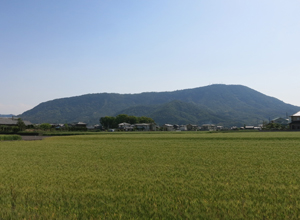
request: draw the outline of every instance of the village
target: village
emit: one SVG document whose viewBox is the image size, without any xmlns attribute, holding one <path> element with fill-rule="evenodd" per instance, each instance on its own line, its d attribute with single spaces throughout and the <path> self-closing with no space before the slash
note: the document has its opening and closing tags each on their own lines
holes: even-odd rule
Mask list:
<svg viewBox="0 0 300 220">
<path fill-rule="evenodd" d="M 265 122 L 256 126 L 250 125 L 245 125 L 241 127 L 233 126 L 229 128 L 220 125 L 210 124 L 204 124 L 200 125 L 192 124 L 181 125 L 175 124 L 165 124 L 160 126 L 155 123 L 136 123 L 132 124 L 124 122 L 118 124 L 114 127 L 105 127 L 100 124 L 92 125 L 88 125 L 84 122 L 80 122 L 55 124 L 41 123 L 43 124 L 34 124 L 29 121 L 24 121 L 17 117 L 4 117 L 0 118 L 0 132 L 4 133 L 9 132 L 16 132 L 21 130 L 30 129 L 34 130 L 39 129 L 43 130 L 72 131 L 106 131 L 110 132 L 121 131 L 211 131 L 234 130 L 289 130 L 291 131 L 300 130 L 300 111 L 287 118 L 278 117 L 273 119 L 268 122 Z"/>
</svg>

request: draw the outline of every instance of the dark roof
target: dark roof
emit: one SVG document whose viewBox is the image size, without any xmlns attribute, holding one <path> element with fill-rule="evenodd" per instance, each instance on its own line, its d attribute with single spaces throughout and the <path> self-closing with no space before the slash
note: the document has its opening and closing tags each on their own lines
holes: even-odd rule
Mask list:
<svg viewBox="0 0 300 220">
<path fill-rule="evenodd" d="M 18 121 L 18 118 L 0 118 L 0 125 L 17 125 Z M 32 125 L 32 123 L 28 121 L 23 121 L 27 127 L 27 125 Z"/>
</svg>

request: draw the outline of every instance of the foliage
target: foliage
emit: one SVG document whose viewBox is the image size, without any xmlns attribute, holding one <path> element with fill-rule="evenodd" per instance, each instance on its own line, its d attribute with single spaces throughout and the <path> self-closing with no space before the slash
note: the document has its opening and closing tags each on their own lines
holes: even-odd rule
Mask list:
<svg viewBox="0 0 300 220">
<path fill-rule="evenodd" d="M 117 128 L 119 123 L 127 123 L 131 124 L 140 123 L 154 123 L 154 120 L 151 118 L 143 116 L 139 117 L 133 116 L 129 116 L 125 114 L 120 114 L 116 116 L 117 117 L 109 116 L 101 117 L 100 120 L 99 119 L 101 125 L 106 129 L 113 128 Z"/>
<path fill-rule="evenodd" d="M 115 120 L 115 117 L 109 116 L 104 116 L 106 117 L 101 117 L 99 122 L 100 122 L 101 125 L 106 129 L 112 128 L 116 128 L 117 126 L 117 124 Z"/>
<path fill-rule="evenodd" d="M 0 141 L 4 141 L 7 140 L 5 141 L 10 140 L 21 140 L 21 136 L 17 135 L 0 135 Z"/>
<path fill-rule="evenodd" d="M 266 130 L 286 130 L 288 129 L 288 125 L 283 125 L 276 123 L 269 123 L 265 125 L 264 128 Z"/>
<path fill-rule="evenodd" d="M 13 142 L 0 142 L 0 208 L 1 206 L 0 219 L 164 219 L 299 219 L 300 181 L 300 163 L 299 132 L 216 133 L 194 132 L 155 133 L 103 133 L 91 136 L 53 137 L 41 141 Z"/>
<path fill-rule="evenodd" d="M 21 118 L 18 118 L 17 127 L 18 125 L 19 131 L 24 131 L 26 129 L 26 125 L 25 124 Z"/>
<path fill-rule="evenodd" d="M 138 94 L 115 94 L 111 93 L 91 94 L 68 98 L 58 99 L 42 103 L 21 115 L 24 120 L 28 120 L 34 123 L 64 123 L 78 121 L 82 121 L 91 124 L 97 124 L 100 118 L 108 115 L 113 116 L 123 114 L 152 117 L 158 124 L 169 123 L 174 123 L 178 124 L 181 122 L 175 122 L 177 119 L 183 123 L 194 123 L 198 121 L 213 121 L 220 122 L 229 126 L 242 126 L 243 124 L 254 125 L 261 124 L 263 120 L 271 119 L 277 117 L 285 117 L 286 113 L 290 115 L 296 112 L 300 111 L 299 107 L 287 104 L 277 99 L 270 97 L 244 86 L 238 85 L 213 85 L 209 86 L 170 92 L 150 92 Z M 165 106 L 175 100 L 190 104 L 181 109 L 177 105 L 171 104 L 167 107 Z M 195 113 L 196 108 L 201 110 L 199 114 Z M 174 118 L 169 118 L 171 112 Z M 186 108 L 193 105 L 192 109 Z M 167 119 L 173 122 L 169 122 Z"/>
<path fill-rule="evenodd" d="M 19 127 L 17 126 L 12 126 L 0 125 L 0 132 L 3 133 L 15 133 L 19 131 Z"/>
<path fill-rule="evenodd" d="M 48 130 L 50 130 L 52 126 L 48 123 L 43 123 L 39 125 L 39 128 L 45 131 Z"/>
</svg>

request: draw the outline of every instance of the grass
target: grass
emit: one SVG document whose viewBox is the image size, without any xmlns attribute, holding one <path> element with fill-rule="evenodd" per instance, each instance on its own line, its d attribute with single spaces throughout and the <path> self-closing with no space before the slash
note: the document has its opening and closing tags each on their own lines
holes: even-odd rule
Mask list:
<svg viewBox="0 0 300 220">
<path fill-rule="evenodd" d="M 16 140 L 21 140 L 22 139 L 21 136 L 17 135 L 0 135 L 0 141 Z"/>
<path fill-rule="evenodd" d="M 0 142 L 0 219 L 193 219 L 300 219 L 300 132 L 270 132 L 232 133 L 176 132 L 141 133 L 111 133 L 83 136 L 53 137 L 38 141 Z"/>
</svg>

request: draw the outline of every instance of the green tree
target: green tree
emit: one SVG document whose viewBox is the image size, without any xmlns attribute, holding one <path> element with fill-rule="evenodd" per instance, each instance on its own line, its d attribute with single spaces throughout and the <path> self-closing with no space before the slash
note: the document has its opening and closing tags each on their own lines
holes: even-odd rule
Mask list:
<svg viewBox="0 0 300 220">
<path fill-rule="evenodd" d="M 154 120 L 151 118 L 143 116 L 139 117 L 138 118 L 139 123 L 154 123 Z"/>
<path fill-rule="evenodd" d="M 125 114 L 120 114 L 116 116 L 115 121 L 116 124 L 119 124 L 124 122 L 129 123 L 129 116 Z"/>
<path fill-rule="evenodd" d="M 18 118 L 18 120 L 17 125 L 20 131 L 24 131 L 26 129 L 26 125 L 25 124 L 21 118 Z"/>
<path fill-rule="evenodd" d="M 69 131 L 69 129 L 70 129 L 68 124 L 64 124 L 63 130 L 64 128 L 65 131 Z"/>
<path fill-rule="evenodd" d="M 100 124 L 106 129 L 112 128 L 116 128 L 116 122 L 115 117 L 111 116 L 104 116 L 106 117 L 101 117 L 100 120 Z"/>
<path fill-rule="evenodd" d="M 138 118 L 135 116 L 128 116 L 128 123 L 133 124 L 139 123 L 138 122 Z"/>
<path fill-rule="evenodd" d="M 48 123 L 44 123 L 40 125 L 39 128 L 46 131 L 46 130 L 50 130 L 52 126 Z"/>
</svg>

